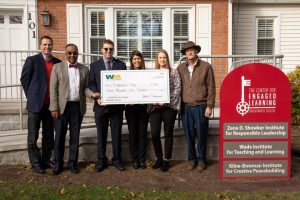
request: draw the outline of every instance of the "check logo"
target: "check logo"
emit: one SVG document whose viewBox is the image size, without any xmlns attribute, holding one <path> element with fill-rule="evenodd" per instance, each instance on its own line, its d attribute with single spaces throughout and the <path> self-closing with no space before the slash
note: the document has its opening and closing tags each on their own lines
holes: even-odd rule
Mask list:
<svg viewBox="0 0 300 200">
<path fill-rule="evenodd" d="M 106 75 L 106 79 L 109 80 L 121 80 L 121 75 L 117 74 L 108 74 L 110 75 Z"/>
</svg>

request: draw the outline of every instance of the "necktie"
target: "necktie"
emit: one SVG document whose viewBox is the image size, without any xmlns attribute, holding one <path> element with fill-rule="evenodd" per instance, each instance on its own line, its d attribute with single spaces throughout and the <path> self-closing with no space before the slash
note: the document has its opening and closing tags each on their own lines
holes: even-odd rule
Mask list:
<svg viewBox="0 0 300 200">
<path fill-rule="evenodd" d="M 77 65 L 75 64 L 69 64 L 69 68 L 77 68 Z"/>
<path fill-rule="evenodd" d="M 107 70 L 111 70 L 112 69 L 111 62 L 112 61 L 107 61 Z"/>
</svg>

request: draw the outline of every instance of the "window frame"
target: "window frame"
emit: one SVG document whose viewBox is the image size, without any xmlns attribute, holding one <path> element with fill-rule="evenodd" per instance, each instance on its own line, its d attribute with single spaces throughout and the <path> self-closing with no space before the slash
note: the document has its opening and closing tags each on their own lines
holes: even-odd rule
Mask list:
<svg viewBox="0 0 300 200">
<path fill-rule="evenodd" d="M 147 39 L 148 37 L 152 40 L 156 38 L 161 38 L 162 46 L 163 49 L 164 32 L 163 26 L 164 22 L 164 16 L 163 9 L 158 9 L 146 8 L 144 9 L 115 9 L 114 12 L 114 17 L 116 22 L 114 27 L 114 31 L 115 35 L 114 34 L 115 50 L 115 55 L 118 51 L 118 47 L 117 42 L 118 44 L 117 26 L 117 13 L 118 11 L 133 12 L 137 11 L 138 12 L 161 12 L 162 16 L 162 35 L 160 36 L 143 36 L 142 33 L 142 29 L 138 29 L 137 32 L 138 35 L 136 37 L 138 41 L 138 48 L 137 50 L 141 51 L 143 54 L 142 47 L 142 39 L 146 37 Z M 143 19 L 139 18 L 142 16 L 139 16 L 138 20 L 141 26 L 143 25 L 141 21 L 139 21 Z M 124 36 L 126 39 L 126 37 L 130 38 L 130 36 Z M 155 57 L 154 55 L 152 59 L 156 58 Z M 152 51 L 151 53 L 153 53 Z M 147 59 L 149 59 L 148 57 Z"/>
<path fill-rule="evenodd" d="M 279 42 L 280 34 L 278 20 L 278 16 L 256 16 L 255 21 L 255 54 L 258 55 L 258 39 L 259 41 L 258 32 L 258 21 L 262 19 L 269 20 L 267 19 L 273 20 L 273 38 L 274 42 L 273 47 L 273 55 L 279 54 L 280 52 L 280 40 Z"/>
<path fill-rule="evenodd" d="M 171 66 L 176 67 L 173 60 L 174 48 L 173 40 L 174 42 L 173 25 L 173 11 L 188 11 L 189 15 L 189 40 L 196 40 L 196 25 L 195 21 L 196 15 L 195 4 L 188 5 L 184 4 L 166 4 L 154 5 L 156 4 L 148 5 L 126 4 L 118 5 L 104 4 L 106 5 L 90 4 L 84 6 L 85 14 L 85 32 L 87 36 L 84 39 L 86 52 L 90 52 L 90 42 L 89 44 L 90 36 L 90 30 L 88 30 L 90 25 L 89 19 L 90 11 L 104 11 L 105 15 L 105 19 L 110 19 L 105 21 L 105 37 L 114 41 L 115 45 L 115 49 L 114 56 L 117 56 L 117 28 L 116 24 L 117 10 L 146 10 L 150 11 L 161 10 L 162 12 L 162 36 L 163 40 L 162 42 L 162 46 L 169 54 L 170 62 Z"/>
</svg>

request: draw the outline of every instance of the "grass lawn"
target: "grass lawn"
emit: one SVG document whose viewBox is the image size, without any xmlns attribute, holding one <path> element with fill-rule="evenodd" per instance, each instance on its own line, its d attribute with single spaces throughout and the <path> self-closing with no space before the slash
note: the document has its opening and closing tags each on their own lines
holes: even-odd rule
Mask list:
<svg viewBox="0 0 300 200">
<path fill-rule="evenodd" d="M 300 192 L 281 193 L 277 193 L 262 191 L 255 193 L 246 193 L 227 191 L 215 193 L 192 192 L 178 191 L 165 191 L 155 190 L 133 191 L 124 190 L 117 187 L 108 187 L 108 188 L 99 186 L 73 185 L 67 185 L 62 187 L 52 186 L 42 183 L 26 183 L 4 182 L 0 182 L 0 200 L 21 200 L 25 199 L 32 200 L 32 199 L 39 200 L 56 199 L 54 200 L 65 199 L 104 199 L 121 199 L 125 200 L 134 199 L 151 199 L 155 200 L 174 199 L 194 200 L 198 199 L 235 200 L 255 200 L 259 199 L 270 200 L 288 200 L 286 199 L 296 200 L 300 200 Z"/>
</svg>

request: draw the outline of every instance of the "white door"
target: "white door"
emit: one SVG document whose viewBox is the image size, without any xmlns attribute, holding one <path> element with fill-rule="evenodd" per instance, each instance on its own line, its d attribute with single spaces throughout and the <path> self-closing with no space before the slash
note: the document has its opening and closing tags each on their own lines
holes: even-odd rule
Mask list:
<svg viewBox="0 0 300 200">
<path fill-rule="evenodd" d="M 27 29 L 25 25 L 25 19 L 23 10 L 0 10 L 0 85 L 4 85 L 15 84 L 19 83 L 20 76 L 24 59 L 24 55 L 19 52 L 12 52 L 14 51 L 23 50 L 27 50 L 28 46 Z M 18 88 L 10 88 L 6 89 L 0 89 L 0 99 L 5 99 L 18 98 L 19 94 Z"/>
</svg>

